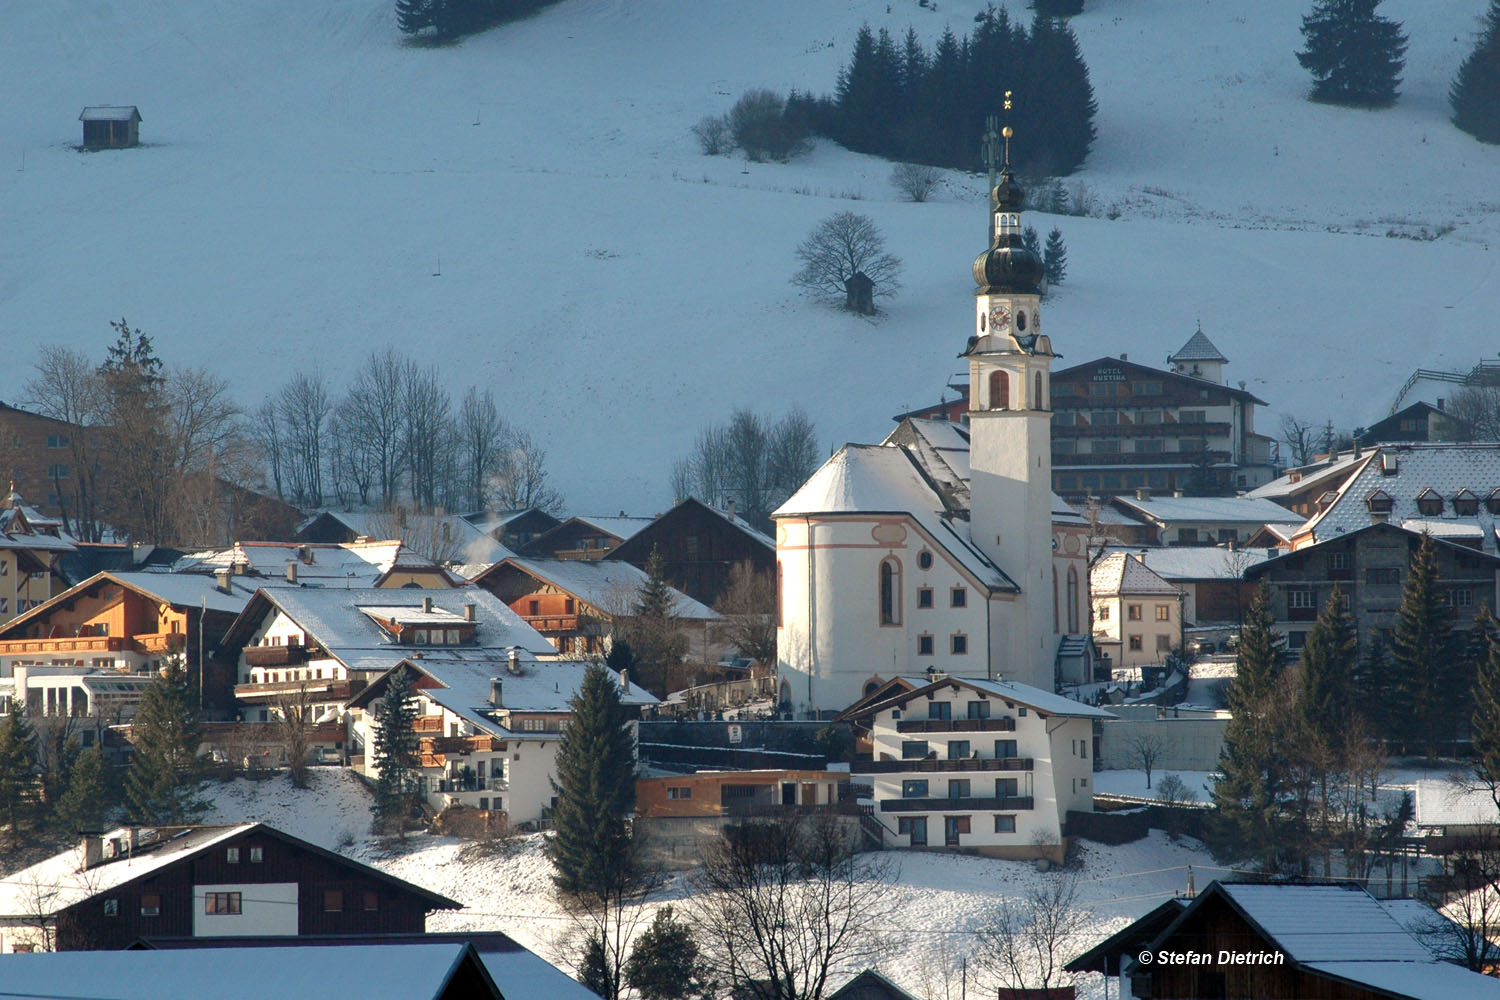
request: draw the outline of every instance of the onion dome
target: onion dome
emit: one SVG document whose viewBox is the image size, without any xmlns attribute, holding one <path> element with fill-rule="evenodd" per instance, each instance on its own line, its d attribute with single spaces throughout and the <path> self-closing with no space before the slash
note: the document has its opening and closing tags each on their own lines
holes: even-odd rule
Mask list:
<svg viewBox="0 0 1500 1000">
<path fill-rule="evenodd" d="M 1044 277 L 1043 262 L 1038 254 L 1026 248 L 1023 241 L 1020 211 L 1024 201 L 1024 192 L 1007 167 L 1000 175 L 991 193 L 992 246 L 975 259 L 972 272 L 980 294 L 1005 293 L 1037 294 Z"/>
</svg>

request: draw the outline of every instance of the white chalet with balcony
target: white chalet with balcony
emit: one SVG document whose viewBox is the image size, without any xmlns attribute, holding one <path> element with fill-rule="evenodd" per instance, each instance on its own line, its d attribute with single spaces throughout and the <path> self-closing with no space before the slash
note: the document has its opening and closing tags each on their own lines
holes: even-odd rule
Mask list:
<svg viewBox="0 0 1500 1000">
<path fill-rule="evenodd" d="M 1065 850 L 1064 831 L 1068 811 L 1092 811 L 1093 720 L 1113 717 L 1108 712 L 1020 683 L 934 674 L 918 685 L 893 683 L 890 695 L 855 707 L 849 714 L 869 725 L 870 759 L 855 762 L 852 771 L 872 777 L 875 816 L 883 828 L 887 847 L 966 849 L 997 857 L 1062 859 Z"/>
</svg>

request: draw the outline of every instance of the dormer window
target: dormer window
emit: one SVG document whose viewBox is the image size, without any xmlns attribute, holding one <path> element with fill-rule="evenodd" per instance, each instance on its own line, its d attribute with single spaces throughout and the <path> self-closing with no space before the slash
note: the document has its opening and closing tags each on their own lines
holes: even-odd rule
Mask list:
<svg viewBox="0 0 1500 1000">
<path fill-rule="evenodd" d="M 1393 501 L 1391 496 L 1382 490 L 1374 490 L 1366 498 L 1367 507 L 1371 513 L 1379 513 L 1388 514 L 1392 511 Z"/>
<path fill-rule="evenodd" d="M 425 629 L 411 629 L 412 639 L 412 643 L 416 645 L 427 645 L 429 641 L 429 632 Z"/>
<path fill-rule="evenodd" d="M 1486 509 L 1493 515 L 1500 515 L 1500 488 L 1491 491 L 1486 500 Z"/>
<path fill-rule="evenodd" d="M 1460 490 L 1453 498 L 1453 506 L 1455 514 L 1462 516 L 1476 516 L 1478 511 L 1478 496 L 1466 488 Z"/>
<path fill-rule="evenodd" d="M 1444 501 L 1441 495 L 1431 488 L 1426 488 L 1417 498 L 1418 511 L 1425 516 L 1437 516 L 1442 514 L 1444 509 Z"/>
</svg>

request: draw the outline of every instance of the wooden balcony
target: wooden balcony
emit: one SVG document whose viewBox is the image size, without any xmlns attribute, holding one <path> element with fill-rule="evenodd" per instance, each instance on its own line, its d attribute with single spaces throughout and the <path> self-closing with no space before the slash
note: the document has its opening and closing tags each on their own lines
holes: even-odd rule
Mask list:
<svg viewBox="0 0 1500 1000">
<path fill-rule="evenodd" d="M 346 701 L 363 689 L 364 682 L 326 678 L 305 680 L 237 684 L 234 688 L 234 695 L 237 700 L 259 704 L 271 704 L 283 698 L 298 698 L 303 690 L 308 698 L 317 701 Z"/>
<path fill-rule="evenodd" d="M 129 640 L 121 636 L 80 636 L 63 638 L 23 639 L 0 641 L 0 655 L 9 655 L 31 653 L 89 653 L 122 652 L 128 648 Z"/>
<path fill-rule="evenodd" d="M 912 759 L 892 760 L 888 761 L 856 760 L 851 766 L 851 772 L 857 774 L 921 773 L 938 772 L 984 772 L 1033 771 L 1035 759 L 1027 757 L 1004 758 Z"/>
<path fill-rule="evenodd" d="M 1007 796 L 1003 797 L 960 797 L 884 799 L 879 802 L 880 812 L 951 812 L 1000 811 L 1020 811 L 1034 809 L 1034 801 L 1032 796 Z"/>
<path fill-rule="evenodd" d="M 897 723 L 897 732 L 902 733 L 951 733 L 974 732 L 1015 732 L 1015 720 L 1012 716 L 978 719 L 946 719 L 902 720 Z"/>
<path fill-rule="evenodd" d="M 287 644 L 289 645 L 248 646 L 243 649 L 245 663 L 252 667 L 279 667 L 304 664 L 308 659 L 308 651 L 300 644 Z"/>
<path fill-rule="evenodd" d="M 487 734 L 469 737 L 457 736 L 444 736 L 422 737 L 419 742 L 423 754 L 463 755 L 504 751 L 507 745 Z"/>
<path fill-rule="evenodd" d="M 524 622 L 542 634 L 570 632 L 578 631 L 579 625 L 579 615 L 522 616 Z"/>
<path fill-rule="evenodd" d="M 133 644 L 138 651 L 147 654 L 180 653 L 185 647 L 186 643 L 186 636 L 182 633 L 155 633 L 135 635 L 131 637 Z"/>
</svg>

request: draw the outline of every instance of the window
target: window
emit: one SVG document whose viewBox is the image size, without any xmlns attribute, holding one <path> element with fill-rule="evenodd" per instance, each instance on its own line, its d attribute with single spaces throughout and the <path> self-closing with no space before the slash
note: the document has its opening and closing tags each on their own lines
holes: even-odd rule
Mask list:
<svg viewBox="0 0 1500 1000">
<path fill-rule="evenodd" d="M 932 588 L 928 587 L 922 587 L 917 589 L 917 606 L 920 608 L 932 608 L 934 601 L 934 592 Z"/>
<path fill-rule="evenodd" d="M 991 709 L 990 703 L 986 700 L 980 700 L 967 702 L 967 717 L 970 719 L 982 719 L 990 717 Z"/>
<path fill-rule="evenodd" d="M 670 800 L 684 800 L 692 798 L 692 788 L 689 786 L 667 786 L 667 798 Z"/>
<path fill-rule="evenodd" d="M 236 864 L 240 863 L 240 849 L 237 847 L 231 847 L 226 849 L 226 863 L 231 864 Z"/>
<path fill-rule="evenodd" d="M 999 833 L 1014 833 L 1016 830 L 1016 817 L 1013 815 L 994 815 L 994 832 Z"/>
<path fill-rule="evenodd" d="M 1106 622 L 1111 620 L 1111 607 L 1107 604 L 1103 604 L 1098 608 L 1096 616 L 1099 621 Z"/>
<path fill-rule="evenodd" d="M 1443 498 L 1430 488 L 1417 497 L 1418 511 L 1425 516 L 1434 516 L 1439 515 L 1443 512 L 1444 504 Z"/>
<path fill-rule="evenodd" d="M 1164 443 L 1162 439 L 1156 438 L 1143 438 L 1135 441 L 1134 450 L 1138 453 L 1159 453 L 1164 452 Z"/>
<path fill-rule="evenodd" d="M 1451 606 L 1458 610 L 1473 608 L 1473 590 L 1469 588 L 1454 588 L 1448 592 L 1448 599 Z"/>
<path fill-rule="evenodd" d="M 955 587 L 951 589 L 950 599 L 951 607 L 966 607 L 967 601 L 967 593 L 965 588 L 961 587 Z"/>
<path fill-rule="evenodd" d="M 323 890 L 323 912 L 330 913 L 342 912 L 343 908 L 343 894 L 342 890 L 334 890 Z"/>
<path fill-rule="evenodd" d="M 911 779 L 902 781 L 902 798 L 923 798 L 928 797 L 929 782 L 924 779 Z"/>
<path fill-rule="evenodd" d="M 160 915 L 161 897 L 159 893 L 146 893 L 141 895 L 140 910 L 140 915 L 144 917 L 154 917 Z"/>
<path fill-rule="evenodd" d="M 924 550 L 918 554 L 917 560 L 919 567 L 923 570 L 929 570 L 933 564 L 933 556 L 931 552 Z"/>
<path fill-rule="evenodd" d="M 971 779 L 950 779 L 948 783 L 948 795 L 949 799 L 966 798 L 971 796 Z"/>
<path fill-rule="evenodd" d="M 928 634 L 918 636 L 918 656 L 928 656 L 933 655 L 934 649 L 934 640 L 933 636 Z"/>
<path fill-rule="evenodd" d="M 70 468 L 67 464 L 57 463 L 48 467 L 47 473 L 48 479 L 61 479 L 68 478 L 70 474 Z"/>
<path fill-rule="evenodd" d="M 971 755 L 971 745 L 969 740 L 949 740 L 947 746 L 947 756 L 949 760 L 968 759 Z"/>
<path fill-rule="evenodd" d="M 1352 564 L 1351 553 L 1347 552 L 1332 552 L 1327 555 L 1327 567 L 1331 578 L 1340 578 L 1347 579 L 1348 577 L 1335 577 L 1334 574 L 1347 573 L 1351 568 Z"/>
<path fill-rule="evenodd" d="M 1191 528 L 1182 528 L 1178 530 L 1177 538 L 1178 544 L 1196 544 L 1199 540 L 1199 534 L 1197 529 Z"/>
<path fill-rule="evenodd" d="M 1069 439 L 1057 439 L 1052 442 L 1052 449 L 1055 454 L 1073 455 L 1077 452 L 1076 442 Z"/>
<path fill-rule="evenodd" d="M 1179 415 L 1179 422 L 1185 424 L 1202 423 L 1206 422 L 1206 411 L 1196 410 L 1182 410 Z"/>
<path fill-rule="evenodd" d="M 1017 796 L 1019 792 L 1019 779 L 1015 778 L 997 778 L 995 781 L 995 794 L 997 798 L 1003 798 Z"/>
<path fill-rule="evenodd" d="M 925 846 L 927 842 L 927 826 L 926 817 L 899 817 L 898 822 L 898 835 L 910 836 L 910 846 Z"/>
<path fill-rule="evenodd" d="M 1054 426 L 1074 426 L 1076 423 L 1076 415 L 1071 412 L 1059 412 L 1054 418 Z M 1054 392 L 1058 392 L 1059 387 L 1054 387 Z"/>
<path fill-rule="evenodd" d="M 1018 756 L 1017 749 L 1017 741 L 1013 739 L 995 741 L 995 757 L 1003 759 L 1008 758 L 1014 758 Z"/>
<path fill-rule="evenodd" d="M 1166 622 L 1170 620 L 1170 606 L 1165 604 L 1159 604 L 1155 606 L 1155 619 L 1159 622 Z"/>
<path fill-rule="evenodd" d="M 362 894 L 362 907 L 365 912 L 376 912 L 379 908 L 379 895 L 377 891 L 373 890 L 364 890 Z"/>
<path fill-rule="evenodd" d="M 1295 588 L 1287 590 L 1288 602 L 1288 607 L 1298 609 L 1315 609 L 1315 592 L 1306 588 Z"/>
<path fill-rule="evenodd" d="M 899 625 L 899 566 L 892 558 L 881 562 L 879 573 L 879 605 L 880 625 L 885 626 Z"/>
<path fill-rule="evenodd" d="M 256 846 L 249 848 L 249 859 L 251 863 L 263 863 L 263 848 Z"/>
<path fill-rule="evenodd" d="M 68 436 L 57 434 L 50 434 L 47 438 L 47 447 L 50 449 L 58 449 L 67 447 L 70 443 Z"/>
<path fill-rule="evenodd" d="M 205 897 L 205 906 L 204 913 L 212 915 L 241 915 L 242 892 L 235 892 L 206 892 Z"/>
<path fill-rule="evenodd" d="M 1008 409 L 1010 405 L 1008 375 L 1002 371 L 995 371 L 990 374 L 989 381 L 989 409 L 994 410 Z"/>
<path fill-rule="evenodd" d="M 929 750 L 927 740 L 908 740 L 902 742 L 902 759 L 923 759 L 927 757 Z"/>
<path fill-rule="evenodd" d="M 1115 454 L 1120 452 L 1120 440 L 1112 439 L 1095 440 L 1092 444 L 1092 452 L 1096 454 Z"/>
<path fill-rule="evenodd" d="M 1128 648 L 1132 651 L 1143 651 L 1143 638 L 1139 635 L 1130 635 L 1128 638 Z"/>
<path fill-rule="evenodd" d="M 1132 604 L 1128 606 L 1128 619 L 1131 621 L 1138 621 L 1142 620 L 1142 606 L 1138 604 Z"/>
<path fill-rule="evenodd" d="M 424 629 L 415 629 L 412 634 L 413 636 L 413 643 L 417 645 L 427 645 L 429 638 L 428 630 Z"/>
<path fill-rule="evenodd" d="M 955 634 L 950 637 L 950 652 L 954 655 L 963 655 L 968 653 L 967 636 L 962 634 Z"/>
<path fill-rule="evenodd" d="M 538 616 L 540 613 L 540 605 L 539 600 L 529 600 L 529 616 Z"/>
<path fill-rule="evenodd" d="M 1156 637 L 1156 652 L 1170 652 L 1172 648 L 1172 636 L 1164 634 L 1158 634 Z"/>
<path fill-rule="evenodd" d="M 1305 644 L 1307 632 L 1302 631 L 1293 631 L 1287 633 L 1287 639 L 1288 649 L 1294 651 L 1301 650 Z"/>
<path fill-rule="evenodd" d="M 1391 585 L 1400 585 L 1400 573 L 1398 568 L 1391 567 L 1387 568 L 1366 568 L 1366 580 L 1367 584 Z"/>
<path fill-rule="evenodd" d="M 108 917 L 114 917 L 119 915 L 119 901 L 116 897 L 104 900 L 104 915 Z"/>
<path fill-rule="evenodd" d="M 952 706 L 950 702 L 934 700 L 928 704 L 928 719 L 946 720 L 951 718 L 951 710 Z"/>
<path fill-rule="evenodd" d="M 1043 397 L 1043 382 L 1041 372 L 1034 373 L 1034 390 L 1030 408 L 1034 410 L 1041 410 L 1046 408 Z"/>
</svg>

